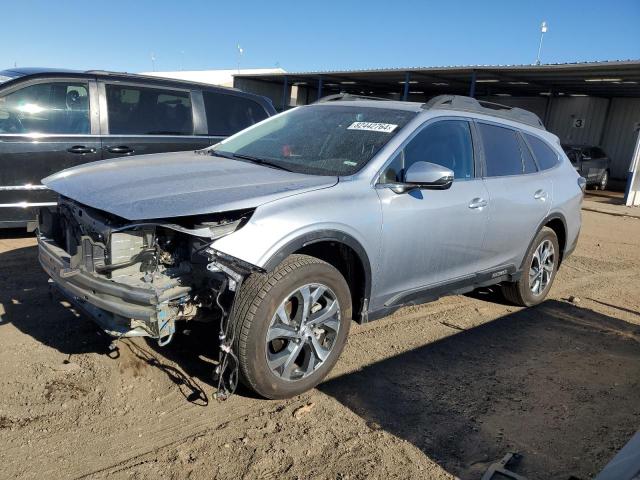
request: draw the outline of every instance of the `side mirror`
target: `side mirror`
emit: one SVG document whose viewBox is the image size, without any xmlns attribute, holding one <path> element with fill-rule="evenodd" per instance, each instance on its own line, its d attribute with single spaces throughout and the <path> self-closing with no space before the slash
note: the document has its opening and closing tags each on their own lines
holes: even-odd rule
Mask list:
<svg viewBox="0 0 640 480">
<path fill-rule="evenodd" d="M 428 162 L 418 161 L 411 165 L 407 170 L 405 174 L 404 184 L 409 188 L 430 189 L 437 189 L 441 190 L 450 188 L 454 179 L 454 172 L 446 167 Z"/>
</svg>

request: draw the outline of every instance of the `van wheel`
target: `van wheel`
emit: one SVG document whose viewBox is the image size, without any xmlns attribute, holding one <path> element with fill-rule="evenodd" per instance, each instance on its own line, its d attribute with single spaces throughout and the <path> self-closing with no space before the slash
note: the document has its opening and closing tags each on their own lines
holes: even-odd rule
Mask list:
<svg viewBox="0 0 640 480">
<path fill-rule="evenodd" d="M 521 278 L 517 282 L 505 283 L 501 288 L 504 296 L 508 301 L 521 306 L 532 306 L 541 303 L 546 297 L 550 289 L 558 269 L 560 250 L 557 236 L 551 228 L 543 227 L 537 235 L 527 254 Z"/>
<path fill-rule="evenodd" d="M 352 310 L 350 290 L 344 278 L 336 268 L 321 260 L 311 256 L 295 254 L 288 257 L 272 272 L 265 274 L 252 274 L 242 284 L 232 312 L 235 331 L 234 347 L 239 359 L 241 382 L 262 396 L 271 399 L 288 398 L 304 392 L 316 386 L 334 366 L 344 347 L 350 326 Z"/>
</svg>

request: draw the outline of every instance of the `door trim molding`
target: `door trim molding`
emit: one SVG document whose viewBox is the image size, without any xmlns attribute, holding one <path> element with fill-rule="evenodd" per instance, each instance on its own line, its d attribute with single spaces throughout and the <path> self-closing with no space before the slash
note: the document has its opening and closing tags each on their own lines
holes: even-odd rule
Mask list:
<svg viewBox="0 0 640 480">
<path fill-rule="evenodd" d="M 0 208 L 22 208 L 39 207 L 56 206 L 58 202 L 39 202 L 35 203 L 25 202 L 15 202 L 17 203 L 0 204 Z"/>
<path fill-rule="evenodd" d="M 367 320 L 370 321 L 382 318 L 407 305 L 417 305 L 426 303 L 437 300 L 442 296 L 461 294 L 467 293 L 477 288 L 497 284 L 506 281 L 512 282 L 518 280 L 522 273 L 516 269 L 515 265 L 511 264 L 492 268 L 469 276 L 462 277 L 443 283 L 433 284 L 396 295 L 386 302 L 383 307 L 374 311 L 368 313 Z"/>
<path fill-rule="evenodd" d="M 0 191 L 25 191 L 44 190 L 49 190 L 49 188 L 44 185 L 36 184 L 38 185 L 26 184 L 25 185 L 11 186 L 0 186 Z"/>
</svg>

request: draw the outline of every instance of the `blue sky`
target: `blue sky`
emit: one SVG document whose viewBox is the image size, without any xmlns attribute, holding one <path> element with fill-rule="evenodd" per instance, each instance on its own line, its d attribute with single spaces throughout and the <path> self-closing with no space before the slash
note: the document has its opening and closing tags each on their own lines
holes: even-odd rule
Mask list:
<svg viewBox="0 0 640 480">
<path fill-rule="evenodd" d="M 0 69 L 15 66 L 47 66 L 80 69 L 102 69 L 136 72 L 152 70 L 151 53 L 156 55 L 156 70 L 189 70 L 236 67 L 238 42 L 245 49 L 241 62 L 242 68 L 280 66 L 290 71 L 415 66 L 533 63 L 537 54 L 540 21 L 547 20 L 550 29 L 545 36 L 542 57 L 543 63 L 640 58 L 640 0 L 557 0 L 521 1 L 465 0 L 432 1 L 373 0 L 367 1 L 251 0 L 155 2 L 144 0 L 76 1 L 22 0 L 3 7 L 0 58 Z"/>
</svg>

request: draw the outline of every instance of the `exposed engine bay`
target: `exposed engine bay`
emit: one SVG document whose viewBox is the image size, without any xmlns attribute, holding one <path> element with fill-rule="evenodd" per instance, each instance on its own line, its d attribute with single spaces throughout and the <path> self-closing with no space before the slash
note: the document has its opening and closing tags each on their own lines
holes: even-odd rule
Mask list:
<svg viewBox="0 0 640 480">
<path fill-rule="evenodd" d="M 251 210 L 237 211 L 201 216 L 155 221 L 131 222 L 62 197 L 56 210 L 42 209 L 39 216 L 40 261 L 58 289 L 78 307 L 87 313 L 108 333 L 116 337 L 144 336 L 156 338 L 161 345 L 168 343 L 173 337 L 176 321 L 202 320 L 209 321 L 219 319 L 229 311 L 236 288 L 245 276 L 259 268 L 220 253 L 210 247 L 213 241 L 242 227 L 251 215 Z"/>
</svg>

